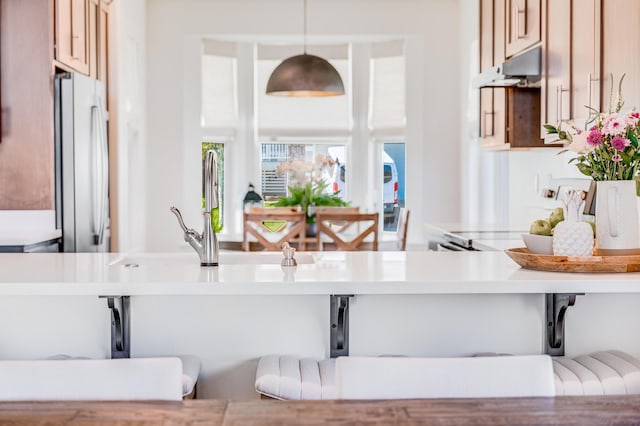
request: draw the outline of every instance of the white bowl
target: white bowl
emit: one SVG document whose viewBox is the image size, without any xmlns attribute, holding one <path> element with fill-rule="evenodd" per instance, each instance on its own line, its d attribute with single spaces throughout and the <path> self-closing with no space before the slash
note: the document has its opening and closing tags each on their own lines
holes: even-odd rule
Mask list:
<svg viewBox="0 0 640 426">
<path fill-rule="evenodd" d="M 531 253 L 538 254 L 549 255 L 553 255 L 553 236 L 548 236 L 529 234 L 522 234 L 522 238 L 526 246 Z"/>
</svg>

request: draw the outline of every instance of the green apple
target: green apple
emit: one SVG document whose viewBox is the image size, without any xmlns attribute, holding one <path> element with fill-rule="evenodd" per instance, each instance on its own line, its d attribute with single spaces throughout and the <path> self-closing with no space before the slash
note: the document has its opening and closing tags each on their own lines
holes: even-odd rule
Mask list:
<svg viewBox="0 0 640 426">
<path fill-rule="evenodd" d="M 564 220 L 564 217 L 563 208 L 559 207 L 553 210 L 548 219 L 549 222 L 552 228 L 553 228 L 560 222 Z"/>
<path fill-rule="evenodd" d="M 596 226 L 595 222 L 590 220 L 586 220 L 585 222 L 589 224 L 592 228 L 593 234 L 595 239 L 596 235 Z"/>
<path fill-rule="evenodd" d="M 552 228 L 550 222 L 547 220 L 539 219 L 541 220 L 535 220 L 531 225 L 530 230 L 530 234 L 538 235 L 551 236 L 552 234 Z"/>
</svg>

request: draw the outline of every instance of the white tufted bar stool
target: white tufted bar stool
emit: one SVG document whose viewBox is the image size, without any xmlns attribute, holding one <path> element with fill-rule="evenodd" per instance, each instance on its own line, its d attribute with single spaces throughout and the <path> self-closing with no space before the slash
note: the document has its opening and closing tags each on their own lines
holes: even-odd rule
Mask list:
<svg viewBox="0 0 640 426">
<path fill-rule="evenodd" d="M 182 399 L 194 399 L 196 396 L 196 387 L 201 367 L 201 363 L 199 358 L 193 355 L 177 355 L 172 358 L 178 358 L 181 364 L 181 377 Z M 89 358 L 79 357 L 73 357 L 64 354 L 60 354 L 46 358 L 49 360 L 64 360 L 68 361 L 77 360 L 90 360 Z M 155 357 L 146 359 L 154 359 L 171 358 L 173 357 Z M 102 360 L 94 360 L 97 361 L 112 361 L 108 359 L 104 359 Z M 143 359 L 141 358 L 132 358 L 135 359 Z"/>
<path fill-rule="evenodd" d="M 0 401 L 26 401 L 101 400 L 105 401 L 124 400 L 182 400 L 182 367 L 180 359 L 176 357 L 168 358 L 106 359 L 97 360 L 91 359 L 61 359 L 0 361 Z"/>
<path fill-rule="evenodd" d="M 598 352 L 573 358 L 563 357 L 550 358 L 553 370 L 552 379 L 555 395 L 589 395 L 640 394 L 640 360 L 623 352 L 611 350 Z M 336 359 L 318 360 L 288 356 L 270 355 L 260 359 L 256 373 L 255 387 L 257 392 L 266 397 L 278 399 L 338 399 L 336 375 Z M 366 373 L 375 378 L 379 369 L 373 370 L 369 368 Z M 409 358 L 386 358 L 401 362 Z"/>
</svg>

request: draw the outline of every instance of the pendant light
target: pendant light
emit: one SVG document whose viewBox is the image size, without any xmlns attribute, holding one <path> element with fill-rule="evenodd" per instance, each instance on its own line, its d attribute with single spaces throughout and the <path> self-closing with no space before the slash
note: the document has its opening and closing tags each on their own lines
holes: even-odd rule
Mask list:
<svg viewBox="0 0 640 426">
<path fill-rule="evenodd" d="M 304 0 L 304 50 L 302 55 L 298 55 L 287 58 L 275 68 L 268 81 L 266 95 L 297 97 L 319 97 L 344 95 L 344 85 L 338 72 L 328 61 L 318 56 L 307 54 L 306 49 L 307 17 L 307 0 Z"/>
</svg>

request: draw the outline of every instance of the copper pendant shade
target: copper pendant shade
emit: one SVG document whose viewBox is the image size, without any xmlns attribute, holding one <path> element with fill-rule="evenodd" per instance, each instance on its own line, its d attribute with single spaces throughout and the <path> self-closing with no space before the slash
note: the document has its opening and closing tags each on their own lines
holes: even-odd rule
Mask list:
<svg viewBox="0 0 640 426">
<path fill-rule="evenodd" d="M 288 58 L 276 67 L 268 80 L 266 92 L 269 95 L 299 97 L 309 97 L 336 96 L 344 94 L 344 85 L 338 72 L 326 59 L 305 53 Z"/>
<path fill-rule="evenodd" d="M 266 91 L 267 95 L 291 97 L 319 97 L 344 95 L 344 84 L 337 70 L 326 60 L 317 56 L 307 54 L 306 49 L 307 17 L 307 0 L 304 0 L 304 54 L 293 56 L 286 59 L 275 68 L 268 81 Z"/>
</svg>

